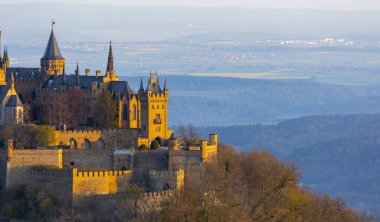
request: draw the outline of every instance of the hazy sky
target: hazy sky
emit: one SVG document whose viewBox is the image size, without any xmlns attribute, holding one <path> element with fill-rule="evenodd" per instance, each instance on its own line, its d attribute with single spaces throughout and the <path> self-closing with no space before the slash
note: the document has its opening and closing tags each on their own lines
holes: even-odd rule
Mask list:
<svg viewBox="0 0 380 222">
<path fill-rule="evenodd" d="M 45 1 L 37 0 L 0 0 L 0 3 L 22 3 L 43 2 L 66 3 L 81 3 L 86 4 L 90 3 L 107 4 L 112 4 L 126 6 L 199 6 L 214 6 L 229 7 L 233 6 L 238 7 L 276 8 L 306 9 L 340 10 L 348 11 L 363 10 L 380 10 L 380 0 L 43 0 Z"/>
</svg>

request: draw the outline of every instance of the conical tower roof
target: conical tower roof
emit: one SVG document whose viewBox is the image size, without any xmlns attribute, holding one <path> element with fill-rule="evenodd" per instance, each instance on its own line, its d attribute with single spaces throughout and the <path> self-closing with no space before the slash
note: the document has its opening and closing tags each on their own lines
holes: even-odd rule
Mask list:
<svg viewBox="0 0 380 222">
<path fill-rule="evenodd" d="M 56 59 L 62 60 L 64 59 L 62 55 L 61 54 L 59 47 L 54 34 L 53 30 L 52 29 L 51 33 L 45 52 L 41 60 L 58 60 Z"/>
</svg>

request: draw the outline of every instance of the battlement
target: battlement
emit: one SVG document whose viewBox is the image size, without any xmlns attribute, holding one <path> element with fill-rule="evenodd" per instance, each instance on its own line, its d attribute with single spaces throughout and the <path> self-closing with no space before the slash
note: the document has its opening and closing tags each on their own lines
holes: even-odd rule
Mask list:
<svg viewBox="0 0 380 222">
<path fill-rule="evenodd" d="M 147 192 L 143 193 L 141 197 L 143 198 L 147 198 L 147 199 L 151 198 L 164 197 L 170 197 L 174 195 L 177 191 L 178 190 L 163 190 L 165 191 L 153 192 Z"/>
<path fill-rule="evenodd" d="M 67 170 L 53 170 L 37 169 L 33 169 L 29 171 L 32 176 L 37 176 L 54 177 L 72 177 L 72 172 Z"/>
<path fill-rule="evenodd" d="M 170 170 L 172 171 L 158 171 L 152 170 L 149 172 L 150 184 L 150 190 L 153 191 L 159 191 L 171 189 L 179 190 L 183 188 L 184 184 L 184 171 L 185 170 L 181 169 L 177 171 Z"/>
<path fill-rule="evenodd" d="M 75 167 L 73 170 L 73 176 L 76 177 L 88 178 L 91 177 L 116 177 L 121 176 L 130 175 L 132 174 L 132 170 L 118 171 L 88 171 L 78 172 L 78 171 Z"/>
<path fill-rule="evenodd" d="M 160 171 L 152 170 L 149 172 L 149 176 L 162 177 L 173 177 L 180 176 L 184 174 L 184 172 L 182 169 L 178 171 Z"/>
</svg>

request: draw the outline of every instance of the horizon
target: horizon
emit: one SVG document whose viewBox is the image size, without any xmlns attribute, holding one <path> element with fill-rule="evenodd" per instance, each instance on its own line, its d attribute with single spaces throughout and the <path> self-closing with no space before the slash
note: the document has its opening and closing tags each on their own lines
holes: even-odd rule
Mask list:
<svg viewBox="0 0 380 222">
<path fill-rule="evenodd" d="M 163 3 L 158 4 L 149 0 L 135 2 L 126 2 L 119 0 L 111 0 L 105 3 L 99 0 L 85 0 L 76 1 L 72 0 L 42 1 L 37 1 L 31 0 L 27 1 L 23 0 L 14 0 L 10 2 L 7 0 L 0 0 L 0 4 L 7 5 L 19 5 L 42 4 L 52 4 L 75 5 L 103 5 L 123 7 L 131 8 L 135 7 L 139 8 L 160 7 L 169 7 L 192 8 L 244 8 L 249 9 L 272 10 L 278 10 L 317 11 L 349 12 L 361 12 L 370 11 L 375 12 L 380 11 L 380 3 L 375 3 L 371 0 L 367 0 L 364 2 L 358 3 L 355 1 L 350 1 L 336 0 L 332 3 L 327 0 L 323 0 L 316 3 L 311 3 L 306 0 L 287 0 L 286 2 L 279 0 L 274 0 L 258 3 L 258 0 L 254 1 L 238 0 L 239 2 L 234 1 L 232 4 L 229 0 L 219 1 L 209 0 L 205 3 L 204 1 L 192 1 L 191 3 L 182 1 L 174 1 L 168 0 Z"/>
</svg>

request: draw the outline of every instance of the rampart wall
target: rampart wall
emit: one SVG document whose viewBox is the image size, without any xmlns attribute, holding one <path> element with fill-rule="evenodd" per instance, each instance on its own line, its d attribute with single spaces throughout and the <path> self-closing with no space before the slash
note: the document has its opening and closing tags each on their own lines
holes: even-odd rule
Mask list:
<svg viewBox="0 0 380 222">
<path fill-rule="evenodd" d="M 29 174 L 29 170 L 33 167 L 39 167 L 58 168 L 56 169 L 62 168 L 62 149 L 48 150 L 33 150 L 13 149 L 12 156 L 8 158 L 6 173 L 6 187 L 8 187 L 19 184 L 24 184 L 28 183 Z"/>
<path fill-rule="evenodd" d="M 152 170 L 163 171 L 168 169 L 168 151 L 157 150 L 155 151 L 140 151 L 135 153 L 133 159 L 134 157 L 133 168 L 134 172 L 133 173 L 133 182 L 140 185 L 144 186 L 149 184 L 149 172 Z M 144 187 L 149 190 L 149 185 L 148 187 Z"/>
<path fill-rule="evenodd" d="M 74 205 L 80 205 L 81 197 L 91 196 L 96 195 L 110 195 L 122 192 L 127 186 L 131 182 L 132 171 L 100 171 L 80 172 L 79 173 L 77 169 L 73 169 L 73 189 L 72 193 L 74 200 Z"/>
<path fill-rule="evenodd" d="M 178 171 L 157 171 L 151 170 L 149 174 L 150 182 L 150 191 L 157 192 L 157 191 L 166 190 L 180 190 L 183 188 L 184 184 L 184 170 L 182 169 Z"/>
<path fill-rule="evenodd" d="M 138 129 L 106 129 L 104 130 L 75 130 L 57 131 L 58 144 L 61 145 L 69 146 L 73 149 L 100 149 L 129 148 L 133 146 L 135 142 L 134 138 L 138 137 L 139 134 Z"/>
<path fill-rule="evenodd" d="M 63 168 L 78 168 L 78 170 L 112 170 L 113 166 L 113 150 L 73 150 L 63 150 L 62 152 Z"/>
</svg>

